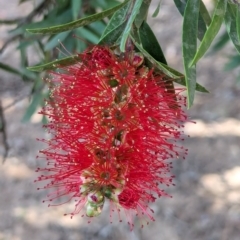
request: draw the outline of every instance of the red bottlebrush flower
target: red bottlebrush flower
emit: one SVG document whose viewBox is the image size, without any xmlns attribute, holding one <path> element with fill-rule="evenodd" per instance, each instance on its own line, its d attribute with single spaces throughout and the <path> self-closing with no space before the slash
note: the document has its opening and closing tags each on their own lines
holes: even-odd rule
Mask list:
<svg viewBox="0 0 240 240">
<path fill-rule="evenodd" d="M 72 213 L 72 215 L 80 212 L 85 205 L 87 217 L 97 216 L 101 213 L 104 203 L 107 199 L 118 209 L 124 209 L 126 213 L 135 212 L 139 215 L 145 215 L 154 221 L 149 203 L 154 202 L 156 198 L 167 194 L 158 185 L 171 185 L 173 178 L 170 174 L 171 164 L 170 160 L 187 152 L 176 143 L 182 136 L 181 128 L 186 116 L 181 108 L 185 105 L 185 98 L 180 95 L 181 89 L 175 89 L 175 93 L 168 91 L 169 84 L 164 80 L 166 76 L 155 72 L 144 65 L 144 58 L 138 53 L 130 52 L 118 54 L 106 47 L 96 46 L 79 55 L 79 62 L 71 66 L 62 68 L 60 72 L 51 74 L 50 85 L 50 98 L 41 113 L 49 118 L 50 122 L 45 126 L 52 135 L 51 140 L 44 140 L 48 145 L 47 149 L 40 151 L 41 157 L 47 161 L 47 167 L 36 170 L 44 173 L 36 181 L 49 180 L 49 182 L 44 188 L 56 188 L 55 192 L 50 194 L 48 200 L 52 201 L 62 196 L 68 196 L 70 201 L 73 197 L 77 199 L 76 209 Z"/>
</svg>

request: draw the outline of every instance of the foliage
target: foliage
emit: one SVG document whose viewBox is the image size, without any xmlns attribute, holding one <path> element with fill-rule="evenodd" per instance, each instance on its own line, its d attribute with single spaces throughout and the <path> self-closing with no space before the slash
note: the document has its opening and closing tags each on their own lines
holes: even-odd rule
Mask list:
<svg viewBox="0 0 240 240">
<path fill-rule="evenodd" d="M 43 80 L 46 76 L 46 70 L 52 70 L 60 66 L 66 66 L 75 62 L 79 53 L 83 51 L 89 44 L 95 44 L 106 45 L 124 52 L 129 38 L 134 44 L 136 49 L 144 55 L 149 64 L 157 70 L 164 73 L 176 83 L 186 86 L 188 99 L 188 107 L 191 107 L 194 101 L 195 90 L 202 92 L 209 92 L 196 81 L 196 65 L 209 49 L 223 24 L 225 25 L 226 32 L 218 40 L 213 49 L 215 52 L 231 40 L 238 53 L 232 57 L 225 69 L 231 69 L 239 66 L 240 40 L 240 21 L 239 0 L 216 0 L 213 14 L 209 13 L 202 0 L 173 0 L 177 8 L 183 17 L 182 34 L 182 50 L 185 73 L 183 74 L 172 68 L 168 65 L 162 49 L 155 35 L 146 21 L 151 0 L 42 0 L 36 5 L 31 13 L 24 17 L 15 19 L 0 19 L 0 24 L 17 25 L 14 29 L 9 32 L 9 38 L 2 47 L 0 54 L 8 47 L 11 42 L 18 42 L 17 49 L 21 56 L 21 65 L 17 67 L 10 66 L 0 62 L 0 69 L 19 76 L 25 81 L 34 83 L 31 93 L 31 102 L 22 120 L 28 121 L 39 105 L 43 105 L 43 101 L 47 93 L 45 89 Z M 30 67 L 27 52 L 30 47 L 34 48 L 38 56 L 38 61 L 35 66 Z M 160 0 L 152 17 L 156 17 L 161 8 Z M 20 0 L 20 5 L 28 0 Z M 63 51 L 57 48 L 62 45 Z M 174 87 L 172 83 L 172 91 Z"/>
</svg>

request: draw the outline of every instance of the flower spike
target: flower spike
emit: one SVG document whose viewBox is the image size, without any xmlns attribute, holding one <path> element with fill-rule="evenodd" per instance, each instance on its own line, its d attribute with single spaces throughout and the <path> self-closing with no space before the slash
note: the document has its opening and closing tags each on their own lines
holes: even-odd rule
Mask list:
<svg viewBox="0 0 240 240">
<path fill-rule="evenodd" d="M 181 155 L 185 156 L 186 152 L 177 142 L 182 138 L 182 126 L 187 118 L 182 108 L 186 105 L 185 100 L 180 94 L 183 90 L 168 91 L 164 73 L 156 73 L 145 65 L 143 56 L 133 51 L 119 54 L 104 46 L 95 46 L 78 55 L 80 62 L 71 66 L 61 68 L 58 73 L 52 72 L 50 81 L 50 98 L 40 113 L 49 118 L 49 122 L 45 127 L 52 136 L 50 140 L 42 140 L 47 143 L 48 147 L 40 152 L 40 158 L 47 160 L 47 166 L 36 171 L 43 173 L 36 181 L 49 180 L 44 188 L 57 188 L 49 197 L 50 202 L 62 196 L 69 196 L 69 200 L 77 199 L 76 209 L 72 213 L 72 215 L 79 213 L 85 206 L 87 217 L 95 217 L 101 214 L 105 201 L 110 201 L 117 211 L 134 212 L 139 216 L 146 215 L 150 220 L 154 220 L 149 204 L 159 197 L 168 195 L 160 186 L 165 185 L 172 185 L 173 177 L 170 173 L 172 167 L 171 160 Z M 132 219 L 128 224 L 133 225 Z M 133 219 L 129 214 L 128 218 Z"/>
</svg>

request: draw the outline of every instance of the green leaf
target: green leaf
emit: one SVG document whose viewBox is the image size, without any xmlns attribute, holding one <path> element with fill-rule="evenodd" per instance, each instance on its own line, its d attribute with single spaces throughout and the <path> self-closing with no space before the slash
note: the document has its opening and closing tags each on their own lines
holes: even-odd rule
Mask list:
<svg viewBox="0 0 240 240">
<path fill-rule="evenodd" d="M 33 33 L 50 34 L 54 34 L 70 30 L 84 26 L 96 21 L 104 18 L 112 14 L 116 11 L 121 8 L 129 2 L 129 0 L 126 0 L 126 1 L 121 4 L 120 4 L 117 6 L 99 13 L 94 14 L 90 16 L 65 24 L 51 27 L 35 29 L 27 29 L 28 32 Z"/>
<path fill-rule="evenodd" d="M 229 40 L 229 36 L 227 32 L 224 32 L 217 40 L 215 44 L 214 44 L 212 48 L 212 52 L 218 51 L 219 50 L 225 46 L 230 39 Z"/>
<path fill-rule="evenodd" d="M 158 63 L 161 64 L 163 68 L 164 68 L 170 73 L 171 73 L 174 83 L 175 82 L 181 85 L 186 86 L 186 81 L 185 76 L 181 73 L 162 63 Z M 195 90 L 199 92 L 205 93 L 209 93 L 209 91 L 204 87 L 198 83 L 196 83 L 196 88 Z"/>
<path fill-rule="evenodd" d="M 147 22 L 143 22 L 139 30 L 140 37 L 142 44 L 143 48 L 155 59 L 160 62 L 167 64 L 167 62 L 160 46 L 157 39 L 154 34 Z"/>
<path fill-rule="evenodd" d="M 234 55 L 236 56 L 232 56 L 230 57 L 230 61 L 225 65 L 224 69 L 227 70 L 231 70 L 235 68 L 240 67 L 240 55 Z"/>
<path fill-rule="evenodd" d="M 59 41 L 62 42 L 69 36 L 70 32 L 71 31 L 66 31 L 68 32 L 64 32 L 57 34 L 48 41 L 44 47 L 44 50 L 47 51 L 51 50 L 55 47 L 59 45 Z"/>
<path fill-rule="evenodd" d="M 59 67 L 68 66 L 76 63 L 81 60 L 80 59 L 78 55 L 74 55 L 72 56 L 57 60 L 44 64 L 28 67 L 27 69 L 31 71 L 42 72 L 42 71 L 55 69 Z"/>
<path fill-rule="evenodd" d="M 26 49 L 22 48 L 21 50 L 20 48 L 20 57 L 21 61 L 20 63 L 20 67 L 25 69 L 26 67 L 27 65 L 28 67 L 28 59 Z M 23 81 L 24 80 L 26 80 L 28 79 L 24 76 L 22 76 Z"/>
<path fill-rule="evenodd" d="M 191 66 L 196 64 L 203 56 L 209 48 L 212 42 L 219 31 L 221 26 L 224 19 L 225 14 L 227 5 L 227 0 L 219 0 L 217 5 L 215 9 L 211 24 L 210 25 L 206 32 L 202 41 L 197 51 L 191 64 Z"/>
<path fill-rule="evenodd" d="M 167 63 L 164 55 L 156 37 L 155 36 L 149 25 L 144 21 L 139 29 L 140 41 L 141 42 L 143 47 L 154 59 L 167 65 Z M 175 93 L 173 82 L 169 82 L 168 85 L 167 90 L 168 92 Z"/>
<path fill-rule="evenodd" d="M 82 0 L 71 0 L 72 14 L 74 20 L 77 20 L 82 4 Z"/>
<path fill-rule="evenodd" d="M 143 1 L 138 13 L 137 14 L 136 18 L 134 22 L 136 27 L 139 28 L 140 28 L 141 24 L 147 19 L 148 11 L 149 7 L 151 3 L 151 0 L 145 0 Z"/>
<path fill-rule="evenodd" d="M 133 23 L 137 15 L 142 4 L 143 0 L 136 0 L 131 12 L 131 14 L 128 19 L 127 24 L 123 32 L 123 34 L 120 44 L 120 50 L 121 52 L 125 52 L 125 46 L 131 30 L 132 28 Z"/>
<path fill-rule="evenodd" d="M 240 42 L 240 6 L 237 10 L 236 23 L 237 32 L 238 38 L 238 42 Z"/>
<path fill-rule="evenodd" d="M 157 17 L 158 14 L 160 10 L 161 0 L 160 0 L 157 6 L 157 7 L 152 15 L 153 18 Z"/>
<path fill-rule="evenodd" d="M 137 43 L 135 39 L 131 36 L 131 38 L 134 44 L 143 55 L 151 62 L 153 66 L 157 68 L 168 76 L 172 78 L 176 78 L 176 76 L 176 75 L 172 73 L 173 72 L 168 69 L 170 69 L 167 65 L 163 65 L 155 59 L 144 49 L 143 48 L 139 43 Z M 178 79 L 180 77 L 178 76 L 177 76 Z"/>
<path fill-rule="evenodd" d="M 189 66 L 193 59 L 196 52 L 197 46 L 198 21 L 199 9 L 199 0 L 188 0 L 185 10 L 184 15 L 183 26 L 182 43 L 183 59 L 185 72 L 187 91 L 187 95 L 188 107 L 189 109 L 192 105 L 194 100 L 194 96 L 196 87 L 196 66 Z"/>
<path fill-rule="evenodd" d="M 130 4 L 131 3 L 129 3 L 125 5 L 113 14 L 113 15 L 106 27 L 100 39 L 100 43 L 104 37 L 110 32 L 115 29 L 123 23 L 126 19 L 126 15 L 127 15 Z"/>
<path fill-rule="evenodd" d="M 199 40 L 202 40 L 207 28 L 210 19 L 211 22 L 211 19 L 207 10 L 202 0 L 199 0 L 200 4 L 200 13 L 198 16 L 198 36 Z M 184 16 L 184 14 L 186 6 L 188 0 L 174 0 L 174 2 L 181 15 Z"/>
<path fill-rule="evenodd" d="M 81 52 L 86 49 L 87 46 L 85 42 L 81 41 L 76 41 L 76 47 L 77 45 L 76 50 L 77 52 Z"/>
<path fill-rule="evenodd" d="M 207 9 L 205 5 L 202 1 L 202 0 L 200 2 L 200 13 L 202 17 L 202 18 L 204 21 L 207 27 L 208 26 L 211 24 L 211 20 L 212 21 Z"/>
<path fill-rule="evenodd" d="M 183 17 L 186 6 L 187 0 L 182 0 L 184 1 L 180 0 L 174 0 L 174 2 L 178 10 Z"/>
<path fill-rule="evenodd" d="M 46 19 L 45 17 L 42 21 L 36 22 L 32 22 L 29 24 L 23 26 L 23 29 L 25 33 L 26 29 L 45 29 L 49 27 L 49 26 L 58 25 L 63 23 L 63 21 L 66 23 L 70 22 L 72 19 L 71 13 L 71 9 L 67 9 L 62 12 L 61 11 L 58 15 L 57 13 L 57 9 L 53 9 L 52 11 L 47 14 Z M 29 35 L 28 31 L 27 34 Z M 57 34 L 58 32 L 54 33 Z"/>
<path fill-rule="evenodd" d="M 60 59 L 65 58 L 72 55 L 73 51 L 75 54 L 76 50 L 76 47 L 77 41 L 81 41 L 82 40 L 77 40 L 76 42 L 76 39 L 72 37 L 69 37 L 65 39 L 63 43 L 62 43 L 64 47 L 62 47 L 60 51 L 59 50 L 58 59 Z"/>
<path fill-rule="evenodd" d="M 238 33 L 236 21 L 236 16 L 238 9 L 237 4 L 236 6 L 228 3 L 227 6 L 227 10 L 225 16 L 225 22 L 227 30 L 228 33 L 230 38 L 238 52 L 240 53 L 240 42 L 238 38 Z"/>
<path fill-rule="evenodd" d="M 143 55 L 151 62 L 152 66 L 156 68 L 167 75 L 168 76 L 175 82 L 182 85 L 186 86 L 185 76 L 183 74 L 168 66 L 163 63 L 157 61 L 146 51 L 142 48 L 140 44 L 137 43 L 133 37 L 131 37 L 132 40 L 134 44 Z M 196 86 L 196 90 L 200 92 L 208 93 L 208 92 L 204 87 L 197 83 Z"/>
<path fill-rule="evenodd" d="M 19 42 L 19 44 L 16 49 L 18 50 L 26 48 L 33 45 L 36 41 L 38 39 L 33 39 L 27 40 L 29 39 L 25 40 L 27 39 L 21 39 Z"/>
<path fill-rule="evenodd" d="M 32 116 L 36 111 L 39 106 L 43 104 L 43 100 L 45 96 L 44 95 L 42 89 L 43 91 L 44 84 L 42 79 L 38 77 L 37 77 L 32 88 L 31 102 L 28 107 L 22 119 L 22 122 L 26 122 L 30 120 Z"/>
<path fill-rule="evenodd" d="M 21 26 L 9 31 L 12 35 L 23 35 L 27 36 L 30 35 L 27 31 L 26 33 L 26 29 L 31 28 L 45 28 L 49 26 L 55 25 L 62 24 L 64 19 L 64 22 L 68 22 L 72 20 L 71 15 L 71 9 L 65 9 L 58 14 L 57 13 L 58 8 L 54 8 L 53 10 L 48 12 L 47 16 L 42 19 L 44 20 L 37 22 L 32 22 L 28 24 L 21 25 Z M 40 38 L 40 36 L 36 36 L 34 37 Z"/>
<path fill-rule="evenodd" d="M 119 4 L 119 2 L 114 0 L 92 0 L 88 1 L 90 0 L 87 1 L 90 2 L 91 6 L 94 8 L 101 7 L 99 8 L 105 9 L 109 8 L 114 7 Z"/>
<path fill-rule="evenodd" d="M 22 122 L 28 122 L 31 118 L 32 116 L 36 111 L 38 107 L 41 103 L 43 99 L 43 96 L 41 92 L 39 91 L 35 92 L 32 96 L 32 99 L 30 104 L 27 109 L 22 119 Z"/>
<path fill-rule="evenodd" d="M 22 75 L 22 77 L 28 78 L 25 80 L 31 80 L 35 81 L 35 80 L 37 76 L 37 74 L 30 71 L 25 67 L 20 70 Z"/>
<path fill-rule="evenodd" d="M 80 35 L 81 37 L 86 39 L 92 43 L 96 44 L 99 40 L 98 36 L 95 36 L 97 35 L 93 33 L 90 29 L 84 28 L 78 28 L 80 29 L 76 29 L 76 33 Z"/>
<path fill-rule="evenodd" d="M 123 32 L 126 26 L 127 22 L 128 21 L 126 21 L 122 23 L 114 29 L 109 32 L 104 36 L 102 37 L 98 43 L 98 44 L 105 45 L 110 45 L 108 46 L 114 45 L 118 43 L 118 41 L 122 35 Z"/>
<path fill-rule="evenodd" d="M 114 14 L 110 20 L 103 33 L 99 41 L 99 44 L 115 45 L 119 40 L 122 35 L 127 23 L 126 18 L 130 4 L 131 3 L 128 3 L 116 12 Z"/>
<path fill-rule="evenodd" d="M 131 35 L 131 37 L 134 38 L 134 39 L 137 43 L 142 44 L 141 41 L 140 37 L 139 30 L 135 25 L 134 23 L 132 26 Z"/>
<path fill-rule="evenodd" d="M 103 21 L 94 22 L 89 25 L 88 24 L 88 28 L 92 29 L 98 36 L 103 34 L 103 32 L 106 27 L 106 23 L 102 20 Z"/>
<path fill-rule="evenodd" d="M 198 38 L 201 42 L 203 38 L 205 33 L 207 30 L 206 24 L 205 24 L 204 20 L 200 14 L 200 13 L 199 11 L 198 22 Z"/>
</svg>

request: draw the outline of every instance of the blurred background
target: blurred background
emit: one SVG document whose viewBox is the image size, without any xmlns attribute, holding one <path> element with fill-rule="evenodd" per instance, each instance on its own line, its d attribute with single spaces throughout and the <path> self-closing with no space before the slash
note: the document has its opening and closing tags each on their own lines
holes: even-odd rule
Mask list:
<svg viewBox="0 0 240 240">
<path fill-rule="evenodd" d="M 135 240 L 239 240 L 240 235 L 240 83 L 238 79 L 240 62 L 234 58 L 235 51 L 231 43 L 224 39 L 225 30 L 223 27 L 215 44 L 219 44 L 219 39 L 226 43 L 224 47 L 207 55 L 198 65 L 198 82 L 209 90 L 210 94 L 197 93 L 194 106 L 188 111 L 190 118 L 197 123 L 187 123 L 185 129 L 191 137 L 186 139 L 184 145 L 190 150 L 186 160 L 178 160 L 174 161 L 175 186 L 167 190 L 174 198 L 161 198 L 152 207 L 155 212 L 156 221 L 141 229 L 140 223 L 136 222 L 134 231 L 130 231 L 125 223 L 118 224 L 117 218 L 114 224 L 109 224 L 109 214 L 107 208 L 100 217 L 88 224 L 86 219 L 76 216 L 72 219 L 62 216 L 73 209 L 74 204 L 65 204 L 58 207 L 47 208 L 47 203 L 41 203 L 47 193 L 43 191 L 37 191 L 37 186 L 33 182 L 36 177 L 35 169 L 38 165 L 35 157 L 39 149 L 43 147 L 35 138 L 43 138 L 45 134 L 42 128 L 42 117 L 36 113 L 45 95 L 44 88 L 41 84 L 41 78 L 24 70 L 26 65 L 38 63 L 39 59 L 54 57 L 59 51 L 52 52 L 53 56 L 48 56 L 47 52 L 59 45 L 56 38 L 52 43 L 40 51 L 41 46 L 19 47 L 19 42 L 26 45 L 29 43 L 9 39 L 22 32 L 18 29 L 9 34 L 9 30 L 16 29 L 16 25 L 0 24 L 0 63 L 19 69 L 19 73 L 4 70 L 0 67 L 0 94 L 1 108 L 4 115 L 6 124 L 7 142 L 9 146 L 9 152 L 4 164 L 0 164 L 0 240 L 93 240 L 97 239 L 122 240 L 126 239 Z M 182 18 L 172 1 L 162 0 L 161 9 L 157 18 L 150 17 L 160 1 L 153 0 L 148 20 L 158 38 L 170 66 L 183 72 L 181 48 L 181 30 Z M 24 17 L 30 13 L 41 1 L 26 1 L 18 6 L 19 0 L 0 0 L 0 19 L 12 19 Z M 95 38 L 90 36 L 87 40 L 94 43 L 98 38 L 98 33 L 90 28 L 76 35 L 84 37 L 90 33 L 95 34 Z M 0 162 L 4 160 L 5 148 L 4 134 L 0 131 Z M 99 9 L 104 9 L 104 1 L 97 0 L 88 2 L 100 4 Z M 204 0 L 207 6 L 211 11 L 213 2 L 209 0 Z M 38 84 L 32 80 L 36 77 L 40 79 Z M 84 47 L 79 39 L 79 48 Z M 51 39 L 43 40 L 49 43 Z M 30 98 L 31 92 L 35 98 Z M 69 35 L 62 40 L 73 36 Z M 71 48 L 66 47 L 71 53 Z M 31 39 L 37 42 L 39 39 Z"/>
</svg>

